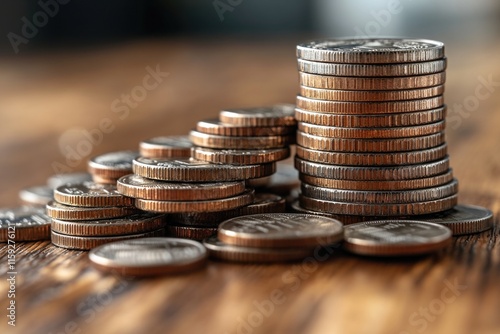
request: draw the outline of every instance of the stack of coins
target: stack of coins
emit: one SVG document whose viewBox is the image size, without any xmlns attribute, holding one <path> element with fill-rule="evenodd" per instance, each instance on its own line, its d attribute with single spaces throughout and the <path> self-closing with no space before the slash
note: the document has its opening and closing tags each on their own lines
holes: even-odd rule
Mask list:
<svg viewBox="0 0 500 334">
<path fill-rule="evenodd" d="M 132 172 L 132 160 L 138 156 L 138 152 L 130 151 L 119 151 L 104 154 L 90 159 L 88 162 L 88 171 L 92 174 L 92 178 L 94 182 L 102 184 L 115 184 L 119 178 Z"/>
<path fill-rule="evenodd" d="M 443 44 L 436 41 L 404 39 L 344 39 L 305 43 L 297 46 L 297 52 L 300 81 L 300 94 L 297 98 L 296 117 L 298 121 L 297 146 L 295 165 L 299 172 L 302 183 L 299 203 L 295 204 L 295 210 L 346 216 L 337 216 L 347 224 L 372 217 L 407 216 L 436 213 L 453 208 L 457 203 L 458 182 L 453 178 L 448 159 L 444 133 L 446 107 L 443 103 L 446 61 Z"/>
</svg>

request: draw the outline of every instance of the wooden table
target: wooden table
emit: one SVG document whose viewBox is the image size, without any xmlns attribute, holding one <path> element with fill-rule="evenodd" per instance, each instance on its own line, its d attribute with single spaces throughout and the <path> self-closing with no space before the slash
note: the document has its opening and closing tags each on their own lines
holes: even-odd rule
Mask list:
<svg viewBox="0 0 500 334">
<path fill-rule="evenodd" d="M 133 281 L 103 274 L 89 267 L 86 252 L 70 251 L 52 246 L 48 241 L 17 244 L 17 325 L 14 329 L 6 324 L 6 246 L 1 247 L 0 284 L 1 333 L 388 333 L 500 333 L 500 247 L 498 218 L 494 227 L 485 233 L 454 238 L 453 245 L 441 254 L 415 259 L 393 260 L 363 258 L 336 251 L 326 259 L 312 259 L 294 264 L 253 265 L 212 262 L 204 270 L 185 275 Z M 136 147 L 141 139 L 158 135 L 187 133 L 199 119 L 215 116 L 221 108 L 253 106 L 293 101 L 298 89 L 294 47 L 297 40 L 175 40 L 132 42 L 103 48 L 49 53 L 40 56 L 24 55 L 0 60 L 0 116 L 1 180 L 0 205 L 9 206 L 18 204 L 17 193 L 21 188 L 45 183 L 47 177 L 64 164 L 70 170 L 83 170 L 89 156 L 109 151 Z M 449 124 L 447 135 L 452 166 L 460 184 L 460 202 L 488 206 L 497 216 L 500 209 L 500 112 L 500 86 L 492 87 L 487 98 L 478 77 L 500 81 L 499 45 L 490 45 L 479 51 L 452 44 L 446 47 L 449 60 L 446 100 L 449 105 L 478 102 L 477 108 Z M 141 85 L 148 71 L 157 68 L 169 74 L 136 105 L 114 112 L 113 108 L 125 106 L 118 99 Z M 65 154 L 82 141 L 82 130 L 95 133 L 103 119 L 108 119 L 114 130 L 95 136 L 94 143 L 87 151 L 80 147 L 80 157 L 67 161 Z M 478 88 L 484 99 L 473 100 Z"/>
</svg>

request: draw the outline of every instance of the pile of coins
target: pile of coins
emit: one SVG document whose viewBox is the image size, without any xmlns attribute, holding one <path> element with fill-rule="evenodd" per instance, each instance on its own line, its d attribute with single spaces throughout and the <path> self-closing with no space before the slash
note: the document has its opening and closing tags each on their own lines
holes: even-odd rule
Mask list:
<svg viewBox="0 0 500 334">
<path fill-rule="evenodd" d="M 297 98 L 296 117 L 298 121 L 297 142 L 295 165 L 299 172 L 302 183 L 299 201 L 294 207 L 297 211 L 335 215 L 345 223 L 370 220 L 374 217 L 402 217 L 435 213 L 451 209 L 457 204 L 458 181 L 454 179 L 450 168 L 444 132 L 446 107 L 443 103 L 446 61 L 443 43 L 425 40 L 385 39 L 346 39 L 306 43 L 297 46 L 297 52 L 300 81 L 300 94 Z"/>
</svg>

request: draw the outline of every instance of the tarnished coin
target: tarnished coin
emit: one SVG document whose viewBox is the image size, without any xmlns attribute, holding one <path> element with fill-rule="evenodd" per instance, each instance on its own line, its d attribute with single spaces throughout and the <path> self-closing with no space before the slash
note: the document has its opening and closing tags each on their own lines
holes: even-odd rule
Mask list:
<svg viewBox="0 0 500 334">
<path fill-rule="evenodd" d="M 280 262 L 297 261 L 313 255 L 314 250 L 309 248 L 300 248 L 296 247 L 290 248 L 268 248 L 246 247 L 230 245 L 222 242 L 215 236 L 203 240 L 203 244 L 207 249 L 210 257 L 221 260 L 246 263 L 263 263 Z"/>
<path fill-rule="evenodd" d="M 0 242 L 11 242 L 45 240 L 50 238 L 50 229 L 51 219 L 45 213 L 45 208 L 41 207 L 20 207 L 16 208 L 6 208 L 0 209 Z"/>
<path fill-rule="evenodd" d="M 377 114 L 357 115 L 322 113 L 296 109 L 295 114 L 297 121 L 320 125 L 341 127 L 364 128 L 377 128 L 398 127 L 413 126 L 438 122 L 444 120 L 446 116 L 446 106 L 429 110 L 414 112 L 391 114 Z"/>
<path fill-rule="evenodd" d="M 50 188 L 54 189 L 62 185 L 71 183 L 72 184 L 77 183 L 81 183 L 87 181 L 91 181 L 93 176 L 89 173 L 79 172 L 75 172 L 77 173 L 57 174 L 52 176 L 47 180 L 47 184 Z"/>
<path fill-rule="evenodd" d="M 70 184 L 61 186 L 55 189 L 54 194 L 55 200 L 63 204 L 72 206 L 95 207 L 131 206 L 133 206 L 134 200 L 133 198 L 126 197 L 120 194 L 117 190 L 116 185 L 99 184 L 92 182 L 84 182 L 79 184 Z"/>
<path fill-rule="evenodd" d="M 219 199 L 190 201 L 162 201 L 158 200 L 136 199 L 135 203 L 136 207 L 145 211 L 170 213 L 187 212 L 209 212 L 229 210 L 249 204 L 253 201 L 254 195 L 254 189 L 248 189 L 241 194 L 231 197 Z"/>
<path fill-rule="evenodd" d="M 350 77 L 328 76 L 299 72 L 300 85 L 316 88 L 343 90 L 392 90 L 405 89 L 403 90 L 430 87 L 444 84 L 446 79 L 445 72 L 441 72 L 427 75 L 417 76 L 393 77 Z"/>
<path fill-rule="evenodd" d="M 188 136 L 164 136 L 160 137 L 156 137 L 140 142 L 139 147 L 141 156 L 151 158 L 161 158 L 184 157 L 190 157 L 190 151 L 193 146 Z"/>
<path fill-rule="evenodd" d="M 59 203 L 55 201 L 50 201 L 46 207 L 46 212 L 48 216 L 55 219 L 70 220 L 84 220 L 103 219 L 116 218 L 131 215 L 139 212 L 139 210 L 133 207 L 86 207 L 70 206 Z"/>
<path fill-rule="evenodd" d="M 289 248 L 294 247 L 315 247 L 319 245 L 326 245 L 338 242 L 343 239 L 343 227 L 342 223 L 334 219 L 320 216 L 289 213 L 277 213 L 273 214 L 263 214 L 243 216 L 230 219 L 225 221 L 219 226 L 218 237 L 222 242 L 233 245 L 249 247 Z"/>
<path fill-rule="evenodd" d="M 286 159 L 290 156 L 290 151 L 289 147 L 269 149 L 238 150 L 217 150 L 201 147 L 197 147 L 192 150 L 192 158 L 213 163 L 218 163 L 242 165 L 254 165 L 274 162 Z"/>
<path fill-rule="evenodd" d="M 402 152 L 384 152 L 380 153 L 366 152 L 345 152 L 323 151 L 311 149 L 300 146 L 296 146 L 296 155 L 301 159 L 314 162 L 337 165 L 364 166 L 379 166 L 406 165 L 417 164 L 434 161 L 444 158 L 447 154 L 447 144 L 443 144 L 432 148 Z"/>
<path fill-rule="evenodd" d="M 493 213 L 489 210 L 482 207 L 470 205 L 459 204 L 447 211 L 437 213 L 430 215 L 415 217 L 415 220 L 421 220 L 440 224 L 446 226 L 452 231 L 453 235 L 461 235 L 481 232 L 492 228 L 493 224 Z"/>
<path fill-rule="evenodd" d="M 56 219 L 52 219 L 52 231 L 57 233 L 75 236 L 93 237 L 94 236 L 115 236 L 141 233 L 158 230 L 165 227 L 165 216 L 151 213 L 136 213 L 125 217 L 109 219 L 78 221 L 71 221 Z"/>
<path fill-rule="evenodd" d="M 296 122 L 294 118 L 294 110 L 295 106 L 291 104 L 278 104 L 268 107 L 263 107 L 240 109 L 231 109 L 221 111 L 218 118 L 224 123 L 241 126 L 260 126 L 264 127 L 275 126 L 295 126 Z"/>
<path fill-rule="evenodd" d="M 168 182 L 154 180 L 145 178 L 135 174 L 131 174 L 120 178 L 117 183 L 117 190 L 122 194 L 130 197 L 155 200 L 188 201 L 216 199 L 224 198 L 234 196 L 245 191 L 245 182 L 241 181 L 209 183 L 190 183 Z"/>
<path fill-rule="evenodd" d="M 24 204 L 31 205 L 45 205 L 49 202 L 53 200 L 53 189 L 47 186 L 37 186 L 24 189 L 19 192 L 19 197 Z"/>
<path fill-rule="evenodd" d="M 188 239 L 200 241 L 206 238 L 213 236 L 217 234 L 217 226 L 195 226 L 197 227 L 186 225 L 176 225 L 170 224 L 166 226 L 166 235 L 171 237 Z"/>
<path fill-rule="evenodd" d="M 295 158 L 295 167 L 301 173 L 322 178 L 326 178 L 344 180 L 352 180 L 381 181 L 400 180 L 415 179 L 429 177 L 445 173 L 449 168 L 449 157 L 437 161 L 421 164 L 397 166 L 353 166 L 331 165 L 317 163 L 303 160 L 299 158 Z"/>
<path fill-rule="evenodd" d="M 395 216 L 420 215 L 434 213 L 451 209 L 457 204 L 457 195 L 454 195 L 440 199 L 422 202 L 417 202 L 398 204 L 377 204 L 355 203 L 351 203 L 325 200 L 308 197 L 301 194 L 299 197 L 301 207 L 311 210 L 327 212 L 335 214 L 346 215 L 375 216 Z"/>
<path fill-rule="evenodd" d="M 344 247 L 351 252 L 362 255 L 377 256 L 403 256 L 424 254 L 434 252 L 442 249 L 451 243 L 452 232 L 447 227 L 433 223 L 408 220 L 384 220 L 382 221 L 373 221 L 354 224 L 345 227 L 345 238 Z"/>
<path fill-rule="evenodd" d="M 104 178 L 109 179 L 116 179 L 120 177 L 132 173 L 132 160 L 140 155 L 139 153 L 134 151 L 120 151 L 118 152 L 107 153 L 93 158 L 89 160 L 88 165 L 89 172 L 94 175 Z"/>
<path fill-rule="evenodd" d="M 179 182 L 201 182 L 242 180 L 267 176 L 272 175 L 275 171 L 275 163 L 256 165 L 241 165 L 215 164 L 189 158 L 179 159 L 154 159 L 139 157 L 133 161 L 133 169 L 134 173 L 144 177 L 159 180 Z"/>
<path fill-rule="evenodd" d="M 203 133 L 196 131 L 190 131 L 190 138 L 193 143 L 198 146 L 210 148 L 227 149 L 267 149 L 284 147 L 290 144 L 294 141 L 292 136 L 289 135 L 285 136 L 270 136 L 248 137 L 243 137 L 221 136 Z"/>
<path fill-rule="evenodd" d="M 431 74 L 444 71 L 446 68 L 446 58 L 431 61 L 411 63 L 395 64 L 351 64 L 329 63 L 312 61 L 301 59 L 297 59 L 299 71 L 315 74 L 340 76 L 371 77 L 384 77 L 407 76 Z"/>
<path fill-rule="evenodd" d="M 303 59 L 322 62 L 363 64 L 421 62 L 444 58 L 444 46 L 443 42 L 421 39 L 378 38 L 348 38 L 346 39 L 337 39 L 312 41 L 297 45 L 297 57 Z"/>
<path fill-rule="evenodd" d="M 202 268 L 206 264 L 207 254 L 206 250 L 200 243 L 190 240 L 170 238 L 144 238 L 107 244 L 93 250 L 89 254 L 89 258 L 92 264 L 99 269 L 107 272 L 118 273 L 129 276 L 148 276 L 179 273 Z"/>
<path fill-rule="evenodd" d="M 223 123 L 216 119 L 199 121 L 196 126 L 196 130 L 201 133 L 224 136 L 246 137 L 251 136 L 280 136 L 293 134 L 295 131 L 295 126 L 240 126 Z"/>
</svg>

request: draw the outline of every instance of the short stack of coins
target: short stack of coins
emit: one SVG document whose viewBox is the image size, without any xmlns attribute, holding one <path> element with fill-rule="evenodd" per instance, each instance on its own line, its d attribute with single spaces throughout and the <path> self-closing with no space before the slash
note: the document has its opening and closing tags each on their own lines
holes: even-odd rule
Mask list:
<svg viewBox="0 0 500 334">
<path fill-rule="evenodd" d="M 297 146 L 295 165 L 299 172 L 302 183 L 299 202 L 294 204 L 297 211 L 334 215 L 345 223 L 372 219 L 376 217 L 397 217 L 430 214 L 451 209 L 457 204 L 458 182 L 453 178 L 449 163 L 444 133 L 446 109 L 443 99 L 446 63 L 443 43 L 426 40 L 400 39 L 341 39 L 306 43 L 297 46 L 297 52 L 300 81 L 300 94 L 297 98 L 296 117 L 298 121 Z"/>
</svg>

